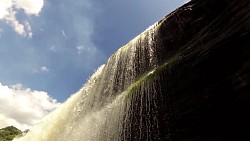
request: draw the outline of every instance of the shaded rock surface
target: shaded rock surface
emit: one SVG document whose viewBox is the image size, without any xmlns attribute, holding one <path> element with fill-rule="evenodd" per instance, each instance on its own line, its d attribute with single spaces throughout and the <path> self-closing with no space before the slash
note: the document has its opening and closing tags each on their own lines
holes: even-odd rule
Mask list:
<svg viewBox="0 0 250 141">
<path fill-rule="evenodd" d="M 160 25 L 157 31 L 154 47 L 156 49 L 158 61 L 155 71 L 151 76 L 139 81 L 141 82 L 131 89 L 132 101 L 132 105 L 129 110 L 130 114 L 126 118 L 128 124 L 124 125 L 124 140 L 153 140 L 176 141 L 226 141 L 231 140 L 244 141 L 250 139 L 248 134 L 250 130 L 250 86 L 249 88 L 250 75 L 250 1 L 228 0 L 213 1 L 205 0 L 193 0 L 176 10 L 159 22 Z"/>
</svg>

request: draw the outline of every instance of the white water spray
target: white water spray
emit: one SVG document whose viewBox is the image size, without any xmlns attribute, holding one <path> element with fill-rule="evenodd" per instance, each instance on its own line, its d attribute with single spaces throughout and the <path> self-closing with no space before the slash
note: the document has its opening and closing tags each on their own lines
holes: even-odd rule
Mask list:
<svg viewBox="0 0 250 141">
<path fill-rule="evenodd" d="M 158 23 L 156 23 L 119 50 L 113 55 L 109 59 L 106 65 L 102 65 L 94 74 L 80 91 L 70 97 L 67 101 L 41 121 L 41 123 L 35 126 L 23 137 L 14 139 L 14 141 L 120 141 L 127 140 L 127 138 L 131 136 L 131 128 L 130 121 L 133 116 L 133 107 L 131 107 L 131 102 L 133 97 L 129 96 L 129 88 L 144 74 L 155 68 L 159 64 L 159 59 L 157 55 L 157 47 L 156 47 Z M 141 125 L 140 132 L 143 132 L 143 128 Z M 138 93 L 137 99 L 140 99 Z M 152 70 L 149 74 L 153 74 Z M 150 109 L 150 106 L 145 105 Z"/>
</svg>

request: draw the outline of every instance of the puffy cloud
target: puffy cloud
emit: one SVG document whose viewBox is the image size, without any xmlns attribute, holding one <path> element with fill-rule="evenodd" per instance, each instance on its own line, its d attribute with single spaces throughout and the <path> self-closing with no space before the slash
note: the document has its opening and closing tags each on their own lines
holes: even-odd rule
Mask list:
<svg viewBox="0 0 250 141">
<path fill-rule="evenodd" d="M 10 7 L 11 8 L 13 4 L 12 0 L 1 0 L 0 3 L 0 19 L 2 19 L 8 15 L 9 15 L 10 11 Z"/>
<path fill-rule="evenodd" d="M 16 8 L 20 9 L 24 9 L 25 13 L 29 15 L 38 15 L 42 8 L 44 4 L 44 1 L 42 0 L 14 0 L 15 6 Z"/>
<path fill-rule="evenodd" d="M 16 13 L 20 12 L 20 10 L 24 10 L 26 16 L 30 16 L 33 15 L 38 16 L 44 4 L 44 0 L 1 0 L 0 3 L 0 20 L 2 20 L 14 28 L 14 29 L 19 35 L 32 37 L 32 32 L 30 24 L 26 21 L 22 23 L 21 22 L 17 20 Z"/>
<path fill-rule="evenodd" d="M 49 113 L 58 107 L 61 104 L 51 97 L 46 92 L 42 91 L 31 90 L 30 88 L 26 88 L 21 85 L 22 84 L 17 84 L 12 86 L 8 86 L 0 84 L 0 128 L 1 128 L 12 125 L 22 130 L 28 129 L 39 122 L 39 121 Z"/>
</svg>

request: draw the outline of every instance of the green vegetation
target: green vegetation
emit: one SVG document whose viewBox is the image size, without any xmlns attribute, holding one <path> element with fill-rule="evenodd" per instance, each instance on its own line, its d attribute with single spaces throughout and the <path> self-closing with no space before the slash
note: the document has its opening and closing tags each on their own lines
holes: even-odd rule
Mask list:
<svg viewBox="0 0 250 141">
<path fill-rule="evenodd" d="M 165 61 L 166 62 L 161 65 L 149 71 L 141 76 L 140 79 L 139 79 L 130 86 L 127 90 L 127 94 L 126 98 L 129 99 L 131 98 L 133 93 L 141 86 L 143 86 L 143 84 L 150 83 L 155 80 L 159 78 L 161 72 L 166 71 L 166 70 L 171 68 L 176 63 L 180 58 L 181 57 L 177 54 L 178 55 L 173 56 Z"/>
<path fill-rule="evenodd" d="M 0 129 L 0 141 L 12 141 L 17 135 L 22 133 L 22 131 L 13 126 L 10 126 Z"/>
</svg>

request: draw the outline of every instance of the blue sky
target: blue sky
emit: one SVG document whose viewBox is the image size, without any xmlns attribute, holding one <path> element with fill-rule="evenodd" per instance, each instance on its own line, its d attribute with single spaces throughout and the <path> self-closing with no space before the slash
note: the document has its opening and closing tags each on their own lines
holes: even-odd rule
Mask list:
<svg viewBox="0 0 250 141">
<path fill-rule="evenodd" d="M 11 91 L 10 93 L 18 95 L 19 91 L 27 92 L 34 97 L 34 92 L 46 94 L 45 99 L 57 105 L 61 102 L 65 101 L 70 95 L 78 91 L 91 75 L 98 66 L 105 63 L 109 56 L 122 46 L 153 24 L 178 7 L 184 4 L 186 0 L 158 0 L 154 1 L 144 0 L 106 0 L 104 1 L 96 0 L 5 0 L 0 0 L 0 102 L 7 89 Z"/>
</svg>

